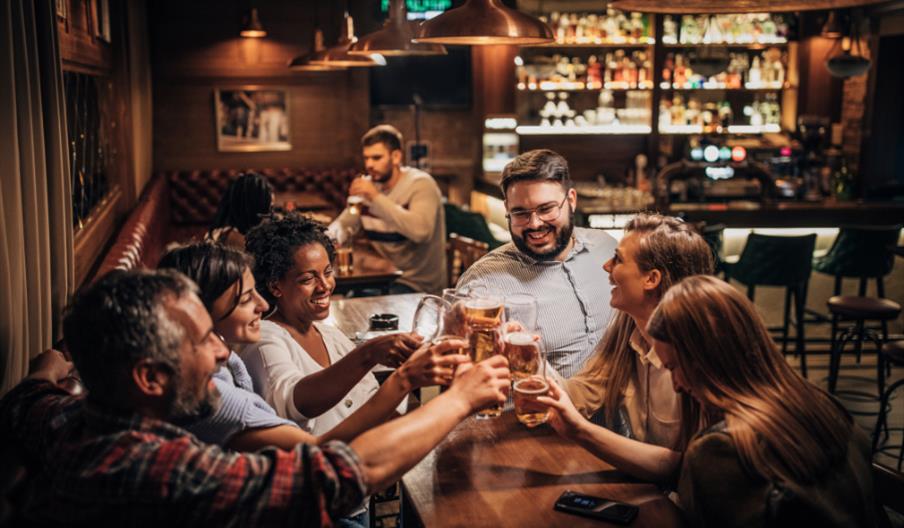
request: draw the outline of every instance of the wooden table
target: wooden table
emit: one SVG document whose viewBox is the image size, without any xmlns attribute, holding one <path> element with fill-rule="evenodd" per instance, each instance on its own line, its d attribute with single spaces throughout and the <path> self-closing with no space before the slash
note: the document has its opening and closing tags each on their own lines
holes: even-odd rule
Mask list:
<svg viewBox="0 0 904 528">
<path fill-rule="evenodd" d="M 382 294 L 388 294 L 390 286 L 402 275 L 402 271 L 397 268 L 393 263 L 381 255 L 366 241 L 362 241 L 355 244 L 353 250 L 354 260 L 352 273 L 347 275 L 336 274 L 336 293 L 345 293 L 352 289 L 362 289 L 366 288 L 379 290 Z"/>
<path fill-rule="evenodd" d="M 634 504 L 641 508 L 631 527 L 669 527 L 682 525 L 680 511 L 653 485 L 632 480 L 578 446 L 561 438 L 546 425 L 530 430 L 518 423 L 510 410 L 494 421 L 469 418 L 452 431 L 444 441 L 402 478 L 403 497 L 402 512 L 404 526 L 440 527 L 445 526 L 601 527 L 613 525 L 553 510 L 554 501 L 566 489 Z"/>
<path fill-rule="evenodd" d="M 329 322 L 337 327 L 351 340 L 356 341 L 358 332 L 366 332 L 369 327 L 369 316 L 376 313 L 392 313 L 399 316 L 399 331 L 410 331 L 416 306 L 424 294 L 420 293 L 407 294 L 332 300 Z"/>
<path fill-rule="evenodd" d="M 286 191 L 275 194 L 275 203 L 289 210 L 312 211 L 324 211 L 331 210 L 335 212 L 335 204 L 328 201 L 322 196 L 315 192 Z"/>
</svg>

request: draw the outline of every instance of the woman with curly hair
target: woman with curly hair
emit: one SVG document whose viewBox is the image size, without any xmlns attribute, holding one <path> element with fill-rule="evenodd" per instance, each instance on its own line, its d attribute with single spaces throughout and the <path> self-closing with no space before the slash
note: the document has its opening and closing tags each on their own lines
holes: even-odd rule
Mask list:
<svg viewBox="0 0 904 528">
<path fill-rule="evenodd" d="M 336 283 L 334 273 L 335 250 L 322 225 L 298 214 L 290 214 L 283 218 L 264 223 L 251 231 L 247 239 L 247 249 L 255 258 L 254 274 L 259 291 L 275 310 L 268 320 L 261 322 L 261 341 L 244 347 L 240 352 L 255 382 L 255 388 L 274 408 L 279 415 L 292 420 L 314 434 L 321 434 L 344 420 L 375 395 L 383 402 L 381 414 L 375 411 L 369 418 L 379 421 L 390 418 L 395 408 L 411 390 L 422 386 L 450 382 L 454 365 L 470 360 L 467 355 L 457 354 L 443 356 L 437 353 L 416 361 L 409 358 L 421 344 L 418 336 L 406 332 L 378 337 L 356 347 L 337 327 L 321 322 L 329 316 L 331 295 Z M 378 364 L 398 367 L 381 388 L 371 371 Z"/>
</svg>

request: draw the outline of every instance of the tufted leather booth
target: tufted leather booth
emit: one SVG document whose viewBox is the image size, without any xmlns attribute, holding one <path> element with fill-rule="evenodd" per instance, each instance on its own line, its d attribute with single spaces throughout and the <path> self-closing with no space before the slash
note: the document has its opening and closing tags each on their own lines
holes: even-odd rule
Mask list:
<svg viewBox="0 0 904 528">
<path fill-rule="evenodd" d="M 244 171 L 236 169 L 220 170 L 159 171 L 152 178 L 139 201 L 118 233 L 110 249 L 106 254 L 95 276 L 98 277 L 114 269 L 130 269 L 140 267 L 154 267 L 170 242 L 185 242 L 201 235 L 212 221 L 221 197 L 231 181 Z M 334 169 L 284 168 L 256 170 L 268 178 L 276 192 L 308 192 L 320 194 L 340 210 L 344 207 L 349 183 L 359 172 L 353 169 Z"/>
<path fill-rule="evenodd" d="M 172 171 L 165 173 L 170 186 L 172 221 L 177 224 L 200 224 L 207 225 L 212 221 L 221 197 L 231 181 L 243 171 L 231 170 L 206 170 Z M 287 192 L 307 192 L 319 194 L 335 205 L 337 210 L 344 208 L 349 182 L 360 172 L 353 169 L 327 169 L 283 168 L 281 169 L 262 169 L 256 171 L 267 177 L 276 193 Z"/>
</svg>

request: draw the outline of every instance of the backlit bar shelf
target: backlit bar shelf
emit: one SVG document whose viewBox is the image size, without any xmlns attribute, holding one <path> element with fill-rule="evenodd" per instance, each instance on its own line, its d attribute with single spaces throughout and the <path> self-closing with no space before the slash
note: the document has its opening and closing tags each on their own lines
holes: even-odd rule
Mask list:
<svg viewBox="0 0 904 528">
<path fill-rule="evenodd" d="M 591 135 L 614 134 L 648 134 L 652 132 L 652 128 L 648 125 L 630 125 L 619 124 L 615 125 L 570 126 L 518 126 L 516 132 L 521 135 Z"/>
<path fill-rule="evenodd" d="M 781 132 L 781 127 L 777 124 L 767 124 L 765 125 L 730 125 L 727 130 L 727 134 L 750 134 L 777 133 Z M 666 125 L 662 124 L 659 128 L 660 133 L 667 134 L 704 134 L 704 129 L 703 125 Z M 716 132 L 710 131 L 705 134 L 718 134 L 721 132 Z"/>
<path fill-rule="evenodd" d="M 704 83 L 700 86 L 696 86 L 686 83 L 680 86 L 675 84 L 671 84 L 663 82 L 659 86 L 665 90 L 683 90 L 694 91 L 692 90 L 703 91 L 709 90 L 716 91 L 752 91 L 756 90 L 771 91 L 777 91 L 787 88 L 783 83 L 745 83 L 744 87 L 729 87 L 721 83 Z"/>
<path fill-rule="evenodd" d="M 602 89 L 615 90 L 651 90 L 653 86 L 651 81 L 645 85 L 632 87 L 627 83 L 612 82 L 604 84 L 586 84 L 580 81 L 570 82 L 553 82 L 545 81 L 536 84 L 532 83 L 528 84 L 520 83 L 516 86 L 519 91 L 531 91 L 544 92 L 553 91 L 576 92 L 597 92 Z"/>
</svg>

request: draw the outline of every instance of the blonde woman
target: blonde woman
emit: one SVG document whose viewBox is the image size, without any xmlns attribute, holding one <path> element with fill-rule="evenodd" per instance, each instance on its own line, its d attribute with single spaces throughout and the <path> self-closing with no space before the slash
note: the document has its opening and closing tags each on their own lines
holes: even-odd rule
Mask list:
<svg viewBox="0 0 904 528">
<path fill-rule="evenodd" d="M 678 489 L 682 504 L 695 526 L 876 526 L 868 439 L 837 401 L 799 376 L 778 352 L 753 304 L 733 287 L 713 277 L 689 277 L 668 291 L 647 326 L 663 364 L 671 371 L 675 389 L 689 395 L 708 411 L 699 424 L 701 432 L 691 441 L 685 453 Z"/>
<path fill-rule="evenodd" d="M 670 373 L 662 365 L 645 330 L 647 321 L 667 289 L 686 276 L 713 272 L 712 252 L 704 240 L 680 219 L 656 214 L 639 214 L 630 221 L 612 259 L 604 264 L 612 285 L 611 306 L 618 310 L 584 369 L 574 377 L 564 382 L 564 392 L 554 385 L 552 389 L 555 398 L 548 400 L 552 408 L 550 423 L 562 435 L 576 441 L 590 451 L 625 472 L 647 480 L 670 483 L 676 478 L 684 446 L 694 432 L 698 413 L 692 399 L 674 393 Z M 593 424 L 587 419 L 602 409 L 607 428 Z M 626 416 L 631 437 L 618 423 L 620 416 Z"/>
</svg>

